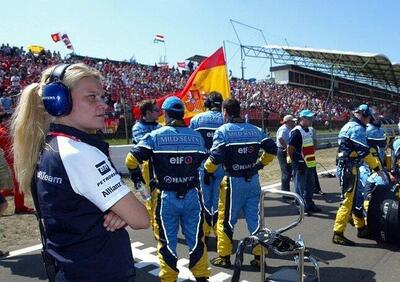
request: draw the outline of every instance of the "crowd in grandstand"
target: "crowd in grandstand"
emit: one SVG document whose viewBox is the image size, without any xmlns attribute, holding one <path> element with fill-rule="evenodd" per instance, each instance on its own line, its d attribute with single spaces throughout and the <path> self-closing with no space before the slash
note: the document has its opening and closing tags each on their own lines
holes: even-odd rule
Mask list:
<svg viewBox="0 0 400 282">
<path fill-rule="evenodd" d="M 301 109 L 308 108 L 316 113 L 316 121 L 334 120 L 346 121 L 355 105 L 366 102 L 362 100 L 347 96 L 335 95 L 334 99 L 328 99 L 327 91 L 319 91 L 303 88 L 276 84 L 270 81 L 252 82 L 239 79 L 231 79 L 230 83 L 232 95 L 241 102 L 241 106 L 251 119 L 261 119 L 260 109 L 264 109 L 267 118 L 278 120 L 287 114 L 296 115 Z M 172 68 L 144 65 L 136 63 L 120 62 L 103 59 L 75 56 L 70 56 L 63 60 L 72 63 L 81 61 L 100 70 L 104 77 L 104 85 L 108 105 L 110 106 L 110 112 L 118 113 L 121 108 L 121 104 L 125 103 L 129 107 L 134 106 L 144 99 L 157 98 L 167 94 L 177 92 L 183 88 L 188 78 L 188 74 L 179 72 L 177 68 Z M 5 111 L 11 111 L 21 88 L 33 82 L 38 80 L 40 72 L 48 66 L 56 64 L 63 61 L 59 53 L 47 51 L 35 55 L 29 51 L 25 51 L 23 47 L 13 47 L 3 43 L 0 48 L 0 101 Z M 384 107 L 390 112 L 394 119 L 398 120 L 397 114 L 389 103 L 385 105 L 379 104 Z"/>
</svg>

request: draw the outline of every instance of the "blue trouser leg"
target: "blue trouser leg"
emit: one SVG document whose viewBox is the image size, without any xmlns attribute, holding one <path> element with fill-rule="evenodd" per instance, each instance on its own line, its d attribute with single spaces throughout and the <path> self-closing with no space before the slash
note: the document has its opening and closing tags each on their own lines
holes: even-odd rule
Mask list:
<svg viewBox="0 0 400 282">
<path fill-rule="evenodd" d="M 313 206 L 314 204 L 313 200 L 312 199 L 315 185 L 314 182 L 314 177 L 313 172 L 309 168 L 305 168 L 303 172 L 299 171 L 298 166 L 298 164 L 294 163 L 293 166 L 295 185 L 295 190 L 298 195 L 304 200 L 306 209 Z"/>
<path fill-rule="evenodd" d="M 203 223 L 204 219 L 203 214 L 203 207 L 201 195 L 198 189 L 194 188 L 189 190 L 183 199 L 176 197 L 176 192 L 170 191 L 163 191 L 157 200 L 156 213 L 157 232 L 156 237 L 159 242 L 158 246 L 160 265 L 160 275 L 161 281 L 175 281 L 178 276 L 176 246 L 177 248 L 177 235 L 180 223 L 190 252 L 189 267 L 195 277 L 209 277 L 207 257 L 207 252 L 204 243 Z"/>
<path fill-rule="evenodd" d="M 180 207 L 180 218 L 182 230 L 185 235 L 185 239 L 189 249 L 189 268 L 195 277 L 209 277 L 208 266 L 207 251 L 204 242 L 203 224 L 204 220 L 203 206 L 201 194 L 197 189 L 191 189 L 184 198 Z"/>
<path fill-rule="evenodd" d="M 158 242 L 158 251 L 160 263 L 160 279 L 163 281 L 175 281 L 178 275 L 176 247 L 177 245 L 177 237 L 179 226 L 179 212 L 177 208 L 176 193 L 171 191 L 162 191 L 158 197 L 155 217 L 157 226 L 156 235 Z"/>
<path fill-rule="evenodd" d="M 214 229 L 218 218 L 218 204 L 220 184 L 224 176 L 224 171 L 222 165 L 220 165 L 210 179 L 210 184 L 207 186 L 204 182 L 204 169 L 200 167 L 200 184 L 203 196 L 204 206 L 205 212 L 204 217 L 205 215 L 205 220 L 204 231 L 206 236 L 210 235 L 211 229 Z"/>
<path fill-rule="evenodd" d="M 227 256 L 232 254 L 232 244 L 234 227 L 237 222 L 241 210 L 243 210 L 245 215 L 247 226 L 250 234 L 254 234 L 259 228 L 259 211 L 260 189 L 259 179 L 258 175 L 255 175 L 250 178 L 250 181 L 246 181 L 244 177 L 228 177 L 222 182 L 219 206 L 220 210 L 217 229 L 218 235 L 218 242 L 217 247 L 219 256 Z M 259 255 L 260 251 L 260 247 L 253 251 L 254 254 Z"/>
</svg>

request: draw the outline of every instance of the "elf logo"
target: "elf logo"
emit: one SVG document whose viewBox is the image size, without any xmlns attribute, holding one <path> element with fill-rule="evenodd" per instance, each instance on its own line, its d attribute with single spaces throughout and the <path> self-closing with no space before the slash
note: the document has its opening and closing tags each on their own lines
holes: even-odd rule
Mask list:
<svg viewBox="0 0 400 282">
<path fill-rule="evenodd" d="M 210 132 L 207 132 L 206 136 L 209 138 L 213 138 L 214 134 L 214 132 L 212 131 L 208 131 Z"/>
<path fill-rule="evenodd" d="M 171 157 L 169 161 L 170 163 L 171 164 L 176 165 L 184 164 L 188 165 L 192 164 L 193 161 L 191 156 L 178 156 L 176 157 Z"/>
<path fill-rule="evenodd" d="M 241 154 L 250 154 L 254 152 L 254 147 L 252 146 L 245 146 L 247 147 L 242 147 L 238 148 L 238 153 Z"/>
</svg>

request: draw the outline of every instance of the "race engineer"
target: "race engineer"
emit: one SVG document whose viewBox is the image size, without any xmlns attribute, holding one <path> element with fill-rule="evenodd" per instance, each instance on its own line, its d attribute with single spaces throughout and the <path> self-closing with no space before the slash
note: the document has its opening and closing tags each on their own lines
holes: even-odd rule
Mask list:
<svg viewBox="0 0 400 282">
<path fill-rule="evenodd" d="M 343 200 L 338 210 L 333 228 L 334 234 L 332 239 L 332 243 L 354 247 L 355 243 L 344 236 L 344 232 L 350 216 L 352 213 L 354 224 L 358 231 L 357 234 L 358 237 L 367 237 L 368 233 L 362 213 L 358 212 L 354 213 L 355 199 L 355 195 L 357 195 L 357 189 L 360 189 L 359 170 L 364 161 L 368 164 L 369 168 L 383 177 L 385 176 L 380 162 L 375 149 L 369 147 L 367 143 L 366 132 L 366 126 L 370 121 L 372 113 L 368 105 L 362 104 L 353 112 L 354 116 L 349 122 L 344 125 L 340 131 L 338 138 L 337 173 L 343 198 Z"/>
<path fill-rule="evenodd" d="M 217 170 L 219 164 L 223 164 L 226 175 L 221 183 L 218 207 L 217 238 L 217 250 L 218 256 L 210 261 L 214 266 L 231 267 L 230 257 L 232 250 L 232 244 L 234 227 L 242 210 L 244 213 L 249 233 L 254 235 L 259 229 L 259 206 L 261 189 L 259 180 L 258 171 L 273 160 L 277 152 L 277 147 L 274 141 L 268 137 L 261 129 L 253 125 L 244 122 L 240 115 L 240 105 L 238 101 L 234 99 L 226 99 L 222 105 L 222 112 L 225 123 L 215 131 L 210 155 L 204 165 L 205 171 L 211 174 Z M 251 265 L 258 268 L 260 267 L 260 255 L 261 251 L 260 246 L 254 246 L 253 250 L 254 258 L 251 262 Z M 258 158 L 261 147 L 264 151 L 260 158 Z"/>
<path fill-rule="evenodd" d="M 206 245 L 212 228 L 214 230 L 214 234 L 216 234 L 216 224 L 218 216 L 218 207 L 219 187 L 223 177 L 224 177 L 224 172 L 222 164 L 220 164 L 212 177 L 208 174 L 205 173 L 203 165 L 200 168 L 200 184 L 203 195 L 205 211 L 205 222 L 204 227 L 205 239 Z M 214 131 L 224 123 L 221 110 L 223 99 L 222 95 L 217 92 L 211 92 L 208 96 L 204 104 L 208 111 L 198 114 L 192 118 L 189 127 L 199 132 L 203 137 L 207 151 L 209 152 L 213 142 Z"/>
<path fill-rule="evenodd" d="M 156 182 L 157 192 L 155 203 L 155 219 L 154 228 L 155 236 L 158 241 L 158 254 L 160 262 L 160 281 L 176 281 L 178 276 L 177 259 L 177 240 L 178 230 L 180 225 L 188 246 L 190 255 L 189 262 L 189 267 L 197 281 L 207 281 L 210 274 L 208 269 L 207 252 L 204 242 L 203 226 L 204 222 L 203 205 L 199 182 L 199 167 L 205 158 L 206 152 L 204 141 L 200 133 L 186 127 L 183 120 L 185 107 L 182 101 L 174 95 L 166 99 L 162 105 L 167 125 L 145 135 L 133 149 L 127 154 L 126 165 L 130 169 L 132 179 L 136 187 L 143 179 L 138 165 L 146 160 L 152 160 L 154 167 L 154 177 Z"/>
</svg>

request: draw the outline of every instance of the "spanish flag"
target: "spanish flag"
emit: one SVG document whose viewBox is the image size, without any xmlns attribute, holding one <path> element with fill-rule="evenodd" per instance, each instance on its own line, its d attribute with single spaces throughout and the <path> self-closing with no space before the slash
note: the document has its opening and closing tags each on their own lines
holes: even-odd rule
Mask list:
<svg viewBox="0 0 400 282">
<path fill-rule="evenodd" d="M 185 114 L 184 118 L 186 122 L 189 122 L 191 118 L 197 114 L 205 111 L 204 102 L 211 91 L 216 91 L 222 94 L 224 100 L 230 97 L 230 88 L 227 74 L 227 70 L 223 47 L 221 47 L 210 56 L 204 60 L 192 74 L 189 78 L 184 88 L 179 92 L 167 95 L 161 98 L 157 99 L 157 103 L 160 107 L 166 98 L 173 95 L 179 97 L 185 105 Z M 162 115 L 158 121 L 162 123 L 165 121 Z"/>
</svg>

